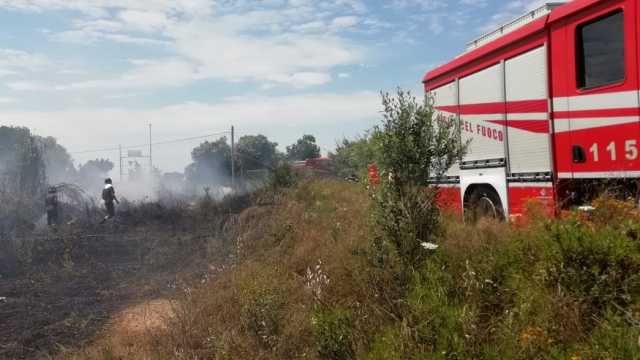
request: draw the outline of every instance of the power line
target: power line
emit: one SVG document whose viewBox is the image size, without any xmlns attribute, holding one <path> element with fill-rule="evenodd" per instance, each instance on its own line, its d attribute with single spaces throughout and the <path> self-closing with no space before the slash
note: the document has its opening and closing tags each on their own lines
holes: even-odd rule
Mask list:
<svg viewBox="0 0 640 360">
<path fill-rule="evenodd" d="M 160 145 L 164 145 L 197 140 L 219 135 L 226 134 L 230 132 L 229 130 L 225 131 L 222 131 L 199 136 L 169 140 L 159 142 L 151 143 L 152 146 Z M 149 143 L 144 144 L 125 146 L 120 147 L 104 148 L 89 150 L 75 152 L 71 152 L 71 155 L 103 152 L 118 151 L 121 149 L 123 150 L 134 149 L 146 147 L 150 145 Z"/>
</svg>

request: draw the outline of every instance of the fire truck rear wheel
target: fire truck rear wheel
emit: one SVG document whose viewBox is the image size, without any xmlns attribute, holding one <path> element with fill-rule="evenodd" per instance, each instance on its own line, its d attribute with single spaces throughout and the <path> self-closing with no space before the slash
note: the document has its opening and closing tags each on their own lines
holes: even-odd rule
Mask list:
<svg viewBox="0 0 640 360">
<path fill-rule="evenodd" d="M 500 199 L 494 188 L 484 186 L 483 187 L 479 187 L 473 190 L 465 204 L 465 214 L 467 214 L 466 219 L 471 222 L 474 223 L 482 219 L 494 219 L 500 221 L 504 221 L 504 210 Z"/>
</svg>

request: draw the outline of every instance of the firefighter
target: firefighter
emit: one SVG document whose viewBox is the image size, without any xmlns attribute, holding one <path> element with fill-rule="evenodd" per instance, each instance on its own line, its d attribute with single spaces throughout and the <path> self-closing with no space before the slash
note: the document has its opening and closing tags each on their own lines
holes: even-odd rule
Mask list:
<svg viewBox="0 0 640 360">
<path fill-rule="evenodd" d="M 48 190 L 45 200 L 45 206 L 47 214 L 47 222 L 49 227 L 55 227 L 58 223 L 58 196 L 56 187 L 51 186 Z"/>
<path fill-rule="evenodd" d="M 105 179 L 105 184 L 104 188 L 102 192 L 102 198 L 104 202 L 107 214 L 101 222 L 101 224 L 105 223 L 106 221 L 115 217 L 115 206 L 114 202 L 118 204 L 120 203 L 116 196 L 115 190 L 112 184 L 112 179 L 110 178 Z"/>
</svg>

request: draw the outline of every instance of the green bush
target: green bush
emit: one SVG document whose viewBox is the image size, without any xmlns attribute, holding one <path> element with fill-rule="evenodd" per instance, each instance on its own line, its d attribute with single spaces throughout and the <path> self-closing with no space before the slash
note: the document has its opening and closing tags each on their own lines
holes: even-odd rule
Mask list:
<svg viewBox="0 0 640 360">
<path fill-rule="evenodd" d="M 468 318 L 464 313 L 470 309 L 464 309 L 450 292 L 454 280 L 448 272 L 442 270 L 442 264 L 436 261 L 431 261 L 426 267 L 424 273 L 416 277 L 415 283 L 408 299 L 409 320 L 415 330 L 415 343 L 419 345 L 422 353 L 436 355 L 432 358 L 455 359 L 467 359 L 465 346 L 465 322 Z"/>
<path fill-rule="evenodd" d="M 640 252 L 636 243 L 624 234 L 616 230 L 606 227 L 594 229 L 576 220 L 572 220 L 554 225 L 550 234 L 548 250 L 548 259 L 549 273 L 553 275 L 551 280 L 556 282 L 583 302 L 591 307 L 599 314 L 603 313 L 609 306 L 627 306 L 640 295 Z"/>
<path fill-rule="evenodd" d="M 425 259 L 428 254 L 427 250 L 423 247 L 423 243 L 434 243 L 438 241 L 438 237 L 441 233 L 440 224 L 440 212 L 434 200 L 435 194 L 434 190 L 426 190 L 416 186 L 397 187 L 384 184 L 377 193 L 375 199 L 377 205 L 375 214 L 379 228 L 384 241 L 392 244 L 398 255 L 408 269 L 412 269 Z"/>
<path fill-rule="evenodd" d="M 287 188 L 293 187 L 298 181 L 298 176 L 292 169 L 290 165 L 286 163 L 281 163 L 273 169 L 271 174 L 269 184 L 270 182 L 271 187 L 276 189 Z"/>
<path fill-rule="evenodd" d="M 357 177 L 361 180 L 367 179 L 368 166 L 372 163 L 378 163 L 381 156 L 380 143 L 380 132 L 367 132 L 364 136 L 353 140 L 344 139 L 337 144 L 335 151 L 329 154 L 335 174 L 343 178 Z"/>
<path fill-rule="evenodd" d="M 630 326 L 629 319 L 609 312 L 593 332 L 588 340 L 588 344 L 581 352 L 581 359 L 586 360 L 606 359 L 615 360 L 636 360 L 640 359 L 640 325 L 636 321 L 635 326 Z"/>
<path fill-rule="evenodd" d="M 352 317 L 349 311 L 341 308 L 335 308 L 331 309 L 316 311 L 312 320 L 318 345 L 318 353 L 321 359 L 336 360 L 347 360 L 355 358 L 353 347 L 353 340 Z"/>
<path fill-rule="evenodd" d="M 378 360 L 401 359 L 405 356 L 405 351 L 402 350 L 406 348 L 407 340 L 403 337 L 401 329 L 394 327 L 390 327 L 381 330 L 381 334 L 374 338 L 370 351 L 365 357 L 368 360 Z"/>
<path fill-rule="evenodd" d="M 283 308 L 286 302 L 283 294 L 284 290 L 278 282 L 281 278 L 276 270 L 265 269 L 263 273 L 251 273 L 246 275 L 247 277 L 240 282 L 240 296 L 241 306 L 240 317 L 243 331 L 254 339 L 264 348 L 270 350 L 276 350 L 280 328 L 280 324 Z"/>
<path fill-rule="evenodd" d="M 439 121 L 435 119 L 433 109 L 426 100 L 420 104 L 410 93 L 399 90 L 394 98 L 388 94 L 383 94 L 382 101 L 384 109 L 382 126 L 377 129 L 376 137 L 381 153 L 382 183 L 375 197 L 377 221 L 383 240 L 394 245 L 398 253 L 408 270 L 412 270 L 424 259 L 425 253 L 424 244 L 436 242 L 439 233 L 440 213 L 436 203 L 436 189 L 425 190 L 425 185 L 430 179 L 442 176 L 464 152 L 465 146 L 461 146 L 459 139 L 459 124 L 451 119 Z"/>
</svg>

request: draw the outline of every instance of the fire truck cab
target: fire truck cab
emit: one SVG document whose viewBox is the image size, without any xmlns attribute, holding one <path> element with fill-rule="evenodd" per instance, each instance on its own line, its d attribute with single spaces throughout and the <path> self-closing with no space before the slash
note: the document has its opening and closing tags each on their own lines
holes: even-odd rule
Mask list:
<svg viewBox="0 0 640 360">
<path fill-rule="evenodd" d="M 423 79 L 424 87 L 438 117 L 456 119 L 460 127 L 460 141 L 468 144 L 467 153 L 444 177 L 432 180 L 441 186 L 440 198 L 445 205 L 461 212 L 476 211 L 506 218 L 522 216 L 528 201 L 533 199 L 553 213 L 564 206 L 589 200 L 603 184 L 615 183 L 632 191 L 637 191 L 636 183 L 640 176 L 640 131 L 639 52 L 640 0 L 575 0 L 567 3 L 549 3 L 469 43 L 467 51 L 452 61 L 427 73 Z"/>
</svg>

